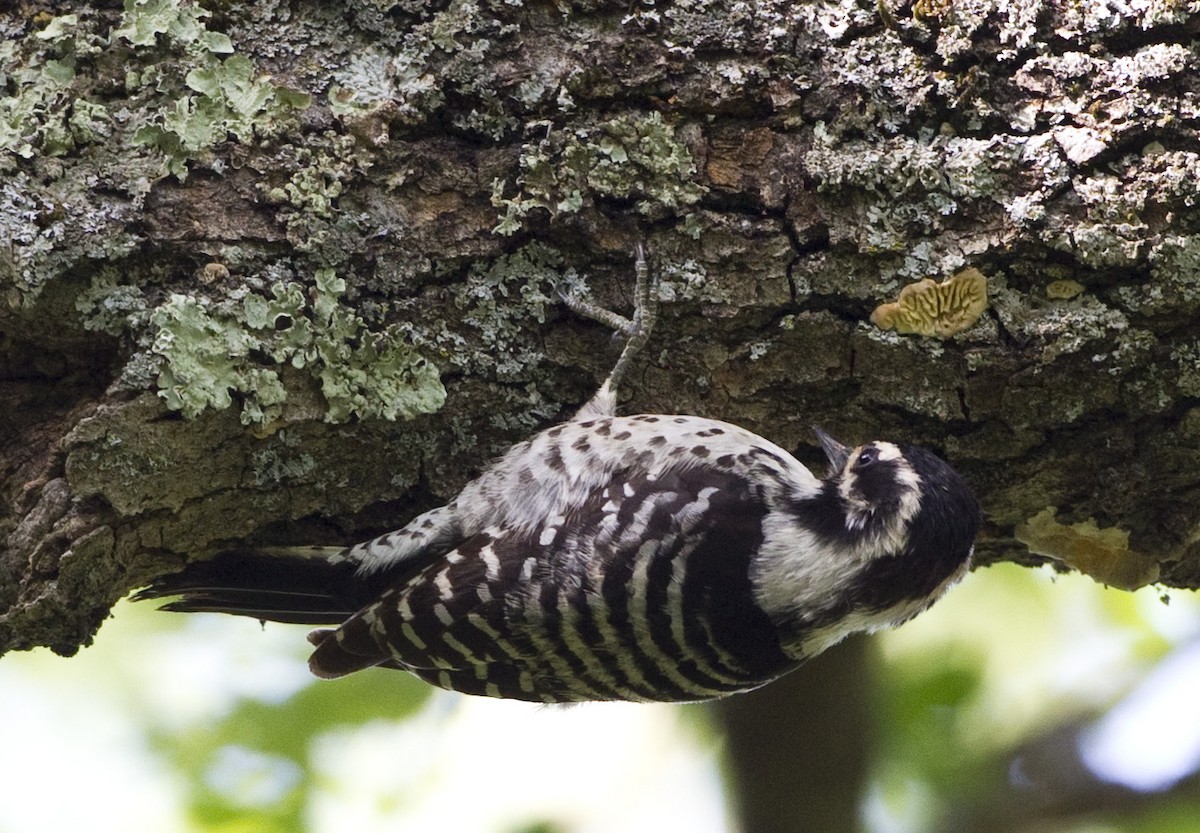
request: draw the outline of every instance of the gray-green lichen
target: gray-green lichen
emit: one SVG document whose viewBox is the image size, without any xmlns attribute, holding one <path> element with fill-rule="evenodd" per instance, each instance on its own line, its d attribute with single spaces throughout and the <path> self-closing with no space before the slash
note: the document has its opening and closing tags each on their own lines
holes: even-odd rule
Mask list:
<svg viewBox="0 0 1200 833">
<path fill-rule="evenodd" d="M 10 95 L 0 96 L 0 150 L 28 159 L 36 153 L 59 157 L 80 145 L 87 144 L 108 127 L 109 115 L 103 104 L 84 100 L 74 107 L 67 106 L 68 91 L 76 77 L 77 62 L 81 53 L 94 54 L 96 44 L 83 39 L 78 44 L 74 34 L 79 24 L 78 14 L 70 14 L 53 18 L 35 35 L 36 51 L 15 41 L 0 41 L 0 86 L 13 91 Z"/>
<path fill-rule="evenodd" d="M 201 5 L 180 0 L 126 0 L 120 22 L 105 33 L 101 19 L 70 14 L 51 18 L 31 40 L 0 42 L 0 58 L 14 94 L 0 97 L 0 148 L 29 159 L 34 155 L 57 156 L 107 137 L 115 130 L 128 131 L 131 113 L 126 110 L 117 121 L 94 87 L 95 64 L 117 47 L 129 53 L 123 83 L 134 107 L 169 90 L 178 95 L 133 121 L 132 143 L 160 150 L 165 170 L 184 178 L 187 160 L 226 140 L 230 134 L 244 143 L 278 128 L 275 121 L 308 104 L 308 96 L 270 83 L 247 57 L 235 54 L 229 35 L 205 28 L 209 12 Z"/>
<path fill-rule="evenodd" d="M 351 137 L 328 131 L 317 137 L 312 144 L 295 148 L 292 163 L 293 170 L 287 182 L 277 186 L 259 185 L 268 202 L 286 206 L 317 218 L 328 219 L 334 214 L 338 198 L 343 192 L 346 183 L 359 174 L 366 163 L 359 152 L 355 140 Z M 284 218 L 290 221 L 295 212 L 287 212 Z"/>
<path fill-rule="evenodd" d="M 248 467 L 253 484 L 258 487 L 275 485 L 302 481 L 318 470 L 319 466 L 315 458 L 305 450 L 303 440 L 285 428 L 280 430 L 274 434 L 275 443 L 257 449 L 250 455 Z"/>
<path fill-rule="evenodd" d="M 817 141 L 805 157 L 806 168 L 819 180 L 822 192 L 855 196 L 836 207 L 837 214 L 852 220 L 838 224 L 837 233 L 854 228 L 854 242 L 864 253 L 906 252 L 916 239 L 928 238 L 945 231 L 949 218 L 975 203 L 994 201 L 999 195 L 999 178 L 1018 167 L 1020 152 L 1015 143 L 999 137 L 982 140 L 939 135 L 918 139 L 895 137 L 881 143 L 858 140 L 845 142 L 820 123 L 813 132 Z"/>
<path fill-rule="evenodd" d="M 76 310 L 82 314 L 83 327 L 88 330 L 118 336 L 138 329 L 148 323 L 149 317 L 148 303 L 142 289 L 138 286 L 122 283 L 119 271 L 112 266 L 102 268 L 85 289 L 78 294 L 75 302 Z"/>
<path fill-rule="evenodd" d="M 521 152 L 517 194 L 505 197 L 508 182 L 500 178 L 494 183 L 493 204 L 504 210 L 494 232 L 508 236 L 520 229 L 530 211 L 543 210 L 553 215 L 576 213 L 604 198 L 631 200 L 638 212 L 650 220 L 682 215 L 702 197 L 706 189 L 694 180 L 695 164 L 686 146 L 677 138 L 674 130 L 656 111 L 645 115 L 628 113 L 593 126 L 553 132 L 539 142 L 526 145 Z"/>
<path fill-rule="evenodd" d="M 443 107 L 448 95 L 471 102 L 471 106 L 455 112 L 451 120 L 456 128 L 494 141 L 509 135 L 521 125 L 513 109 L 517 98 L 506 93 L 500 66 L 493 58 L 497 46 L 520 31 L 520 25 L 512 21 L 517 4 L 452 0 L 440 8 L 406 5 L 400 12 L 409 14 L 398 27 L 396 19 L 380 14 L 381 9 L 356 10 L 359 23 L 377 16 L 379 35 L 364 48 L 350 54 L 343 64 L 333 69 L 326 94 L 329 107 L 353 129 L 377 145 L 388 142 L 393 127 L 403 129 L 424 124 Z M 551 78 L 556 89 L 561 85 Z"/>
<path fill-rule="evenodd" d="M 127 0 L 119 14 L 78 4 L 69 13 L 53 16 L 42 13 L 15 24 L 26 37 L 0 37 L 0 243 L 6 268 L 0 269 L 0 294 L 9 309 L 34 305 L 47 283 L 88 261 L 117 261 L 137 247 L 141 235 L 132 227 L 154 182 L 169 172 L 182 180 L 193 162 L 205 159 L 220 168 L 215 149 L 228 141 L 259 144 L 295 126 L 297 113 L 307 104 L 307 96 L 271 82 L 248 56 L 236 54 L 230 36 L 209 27 L 210 14 L 201 4 L 187 0 Z"/>
<path fill-rule="evenodd" d="M 1066 304 L 1053 303 L 1032 307 L 1025 298 L 1009 289 L 1002 289 L 992 294 L 992 305 L 1006 331 L 1020 341 L 1041 364 L 1051 364 L 1063 357 L 1087 354 L 1093 370 L 1115 370 L 1127 365 L 1127 361 L 1114 364 L 1109 360 L 1121 358 L 1115 351 L 1125 348 L 1145 349 L 1145 331 L 1131 326 L 1128 316 L 1118 309 L 1106 305 L 1096 298 L 1083 295 Z"/>
<path fill-rule="evenodd" d="M 136 50 L 168 49 L 176 61 L 157 61 L 140 72 L 127 72 L 125 87 L 136 95 L 139 88 L 150 86 L 161 90 L 165 84 L 178 88 L 182 73 L 182 86 L 173 102 L 161 107 L 134 134 L 133 143 L 157 149 L 163 156 L 164 169 L 182 180 L 187 177 L 187 163 L 231 135 L 244 144 L 284 127 L 279 123 L 294 111 L 309 106 L 309 96 L 271 83 L 247 57 L 235 54 L 231 40 L 226 34 L 206 29 L 203 21 L 209 14 L 203 7 L 174 0 L 126 0 L 121 26 L 113 30 L 109 38 L 126 40 Z"/>
<path fill-rule="evenodd" d="M 380 48 L 369 48 L 352 57 L 347 64 L 334 72 L 335 83 L 330 86 L 328 98 L 332 111 L 339 116 L 363 117 L 387 108 L 389 116 L 404 124 L 418 124 L 443 101 L 444 95 L 431 68 L 426 62 L 428 55 L 424 49 L 419 52 L 406 51 L 396 55 Z"/>
<path fill-rule="evenodd" d="M 971 0 L 944 4 L 933 17 L 895 18 L 888 28 L 908 31 L 921 42 L 935 39 L 938 53 L 947 61 L 994 39 L 989 26 L 1000 30 L 993 68 L 942 63 L 900 41 L 894 31 L 851 37 L 853 15 L 827 33 L 846 41 L 831 53 L 829 71 L 859 103 L 816 125 L 804 165 L 830 197 L 823 204 L 833 222 L 829 237 L 875 255 L 908 253 L 916 245 L 934 245 L 929 271 L 945 271 L 965 242 L 974 254 L 1033 239 L 1097 268 L 1128 267 L 1145 261 L 1145 241 L 1154 231 L 1146 222 L 1147 206 L 1185 207 L 1194 202 L 1196 153 L 1146 140 L 1142 153 L 1114 153 L 1135 136 L 1171 131 L 1200 114 L 1192 95 L 1163 96 L 1163 87 L 1182 83 L 1195 72 L 1196 56 L 1182 43 L 1151 43 L 1126 52 L 1107 50 L 1105 41 L 1119 31 L 1177 23 L 1182 9 L 1164 3 L 1119 13 L 1100 3 L 1056 8 L 1055 35 L 1071 32 L 1078 43 L 1062 50 L 1026 51 L 1048 7 L 1039 2 L 1001 3 Z M 970 241 L 951 231 L 961 218 L 1001 210 L 1008 223 L 974 230 Z M 1061 213 L 1064 192 L 1081 202 L 1084 215 L 1066 220 Z M 1012 99 L 989 94 L 1002 84 L 1014 85 L 1022 94 Z M 882 264 L 884 276 L 908 277 L 915 273 L 900 274 L 894 264 Z M 922 123 L 921 131 L 899 130 L 900 123 Z M 950 116 L 939 126 L 922 118 Z M 996 126 L 978 138 L 986 119 Z M 1115 158 L 1096 167 L 1105 154 Z"/>
<path fill-rule="evenodd" d="M 43 25 L 30 36 L 19 40 L 0 36 L 0 252 L 0 297 L 11 310 L 28 304 L 38 296 L 44 284 L 81 257 L 121 256 L 132 245 L 128 235 L 109 228 L 113 223 L 112 212 L 94 207 L 87 181 L 63 176 L 74 154 L 93 153 L 93 147 L 118 142 L 123 128 L 94 90 L 92 69 L 105 44 L 93 21 L 84 22 L 78 13 L 43 18 Z M 140 176 L 136 161 L 107 177 L 114 186 Z"/>
<path fill-rule="evenodd" d="M 1140 315 L 1189 314 L 1200 305 L 1200 237 L 1192 236 L 1169 235 L 1153 245 L 1148 253 L 1151 269 L 1152 280 L 1140 284 L 1117 287 L 1115 294 L 1122 306 Z"/>
<path fill-rule="evenodd" d="M 563 268 L 561 252 L 543 244 L 531 243 L 510 255 L 471 264 L 462 279 L 452 286 L 450 301 L 457 314 L 442 321 L 423 322 L 415 315 L 400 326 L 421 350 L 438 355 L 451 367 L 461 372 L 509 381 L 528 379 L 535 368 L 545 360 L 545 354 L 534 328 L 545 322 L 547 310 L 554 304 L 556 290 L 580 281 L 574 270 Z"/>
<path fill-rule="evenodd" d="M 339 302 L 346 284 L 330 270 L 317 270 L 311 290 L 295 282 L 275 282 L 266 293 L 248 291 L 219 302 L 200 295 L 173 294 L 152 309 L 147 309 L 139 291 L 99 279 L 76 303 L 93 328 L 114 332 L 129 324 L 145 326 L 149 334 L 144 353 L 129 363 L 144 374 L 147 362 L 156 369 L 155 386 L 168 407 L 191 419 L 209 408 L 223 411 L 239 399 L 243 424 L 270 424 L 283 417 L 289 399 L 288 370 L 300 371 L 320 384 L 326 422 L 343 422 L 351 418 L 407 419 L 440 409 L 446 396 L 437 370 L 407 343 L 398 324 L 373 332 L 357 314 Z"/>
</svg>

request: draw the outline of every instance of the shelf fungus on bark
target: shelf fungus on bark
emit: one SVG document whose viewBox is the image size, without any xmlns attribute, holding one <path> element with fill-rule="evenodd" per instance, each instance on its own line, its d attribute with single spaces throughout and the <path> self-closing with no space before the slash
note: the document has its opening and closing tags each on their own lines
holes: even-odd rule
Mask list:
<svg viewBox="0 0 1200 833">
<path fill-rule="evenodd" d="M 1144 554 L 1131 549 L 1129 545 L 1130 532 L 1114 527 L 1100 529 L 1093 518 L 1069 525 L 1057 522 L 1054 508 L 1048 508 L 1016 526 L 1013 536 L 1032 552 L 1052 558 L 1106 585 L 1126 590 L 1134 590 L 1156 581 L 1159 576 L 1159 566 L 1153 559 Z"/>
<path fill-rule="evenodd" d="M 1070 300 L 1080 295 L 1085 291 L 1085 287 L 1077 281 L 1066 279 L 1052 281 L 1045 288 L 1046 297 L 1051 300 Z"/>
<path fill-rule="evenodd" d="M 896 301 L 879 305 L 871 315 L 870 321 L 882 329 L 893 329 L 899 333 L 945 338 L 967 329 L 977 321 L 987 307 L 987 278 L 977 269 L 972 267 L 962 270 L 941 283 L 928 278 L 909 284 L 902 289 Z"/>
</svg>

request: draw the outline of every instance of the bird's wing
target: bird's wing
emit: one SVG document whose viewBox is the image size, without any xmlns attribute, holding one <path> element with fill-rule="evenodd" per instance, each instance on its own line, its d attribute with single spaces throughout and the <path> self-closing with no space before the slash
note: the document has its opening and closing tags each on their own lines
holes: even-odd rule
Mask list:
<svg viewBox="0 0 1200 833">
<path fill-rule="evenodd" d="M 614 471 L 610 479 L 539 528 L 490 527 L 402 580 L 321 640 L 309 664 L 318 676 L 336 677 L 373 665 L 401 666 L 437 685 L 473 693 L 547 701 L 599 699 L 676 700 L 705 699 L 760 684 L 787 669 L 774 628 L 753 599 L 747 562 L 762 540 L 765 506 L 753 483 L 738 473 L 691 461 L 652 476 L 637 468 Z"/>
</svg>

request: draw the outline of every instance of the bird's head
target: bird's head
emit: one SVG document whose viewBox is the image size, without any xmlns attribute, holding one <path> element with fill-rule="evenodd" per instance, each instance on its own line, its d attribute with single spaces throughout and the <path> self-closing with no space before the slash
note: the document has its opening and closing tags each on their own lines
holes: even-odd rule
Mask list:
<svg viewBox="0 0 1200 833">
<path fill-rule="evenodd" d="M 765 560 L 759 578 L 763 607 L 795 629 L 790 649 L 796 656 L 812 656 L 852 632 L 894 626 L 927 608 L 967 571 L 981 519 L 979 506 L 967 482 L 945 461 L 924 448 L 878 440 L 854 447 L 846 446 L 818 428 L 817 438 L 830 462 L 830 470 L 815 490 L 792 502 L 790 535 L 801 544 L 802 558 L 781 553 Z"/>
<path fill-rule="evenodd" d="M 824 527 L 829 536 L 847 541 L 879 542 L 878 555 L 895 555 L 916 549 L 924 557 L 936 550 L 942 560 L 963 563 L 969 558 L 980 523 L 980 508 L 968 484 L 948 463 L 924 448 L 878 440 L 855 447 L 843 445 L 820 428 L 813 429 L 831 465 L 824 482 L 828 511 Z"/>
<path fill-rule="evenodd" d="M 922 493 L 922 478 L 898 445 L 884 441 L 876 441 L 853 448 L 847 447 L 819 428 L 814 428 L 815 432 L 830 463 L 830 468 L 826 481 L 841 511 L 847 533 L 868 532 L 907 522 L 919 510 Z"/>
<path fill-rule="evenodd" d="M 793 499 L 776 546 L 768 547 L 755 572 L 759 603 L 792 635 L 785 637 L 785 651 L 799 658 L 818 654 L 852 632 L 892 627 L 926 609 L 967 572 L 979 526 L 979 505 L 964 478 L 933 452 L 913 445 L 877 441 L 850 448 L 817 428 L 817 438 L 829 461 L 829 474 Z"/>
</svg>

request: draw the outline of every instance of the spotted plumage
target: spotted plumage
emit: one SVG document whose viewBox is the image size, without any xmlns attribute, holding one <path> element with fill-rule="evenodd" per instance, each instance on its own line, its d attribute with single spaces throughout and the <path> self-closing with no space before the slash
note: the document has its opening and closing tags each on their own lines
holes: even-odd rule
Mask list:
<svg viewBox="0 0 1200 833">
<path fill-rule="evenodd" d="M 313 632 L 311 668 L 320 677 L 339 677 L 374 665 L 406 670 L 434 685 L 471 694 L 549 702 L 596 700 L 687 701 L 708 699 L 761 686 L 856 630 L 870 630 L 903 622 L 929 605 L 966 570 L 980 516 L 970 490 L 954 470 L 926 450 L 879 441 L 850 450 L 819 431 L 832 470 L 823 480 L 770 441 L 732 424 L 686 415 L 617 416 L 615 389 L 631 355 L 644 344 L 654 315 L 643 260 L 639 256 L 638 305 L 632 322 L 572 300 L 571 307 L 622 329 L 630 338 L 613 375 L 575 417 L 516 445 L 447 504 L 420 515 L 399 530 L 346 549 L 320 547 L 231 552 L 155 582 L 141 597 L 183 594 L 167 607 L 186 611 L 215 610 L 278 620 L 333 625 Z"/>
</svg>

